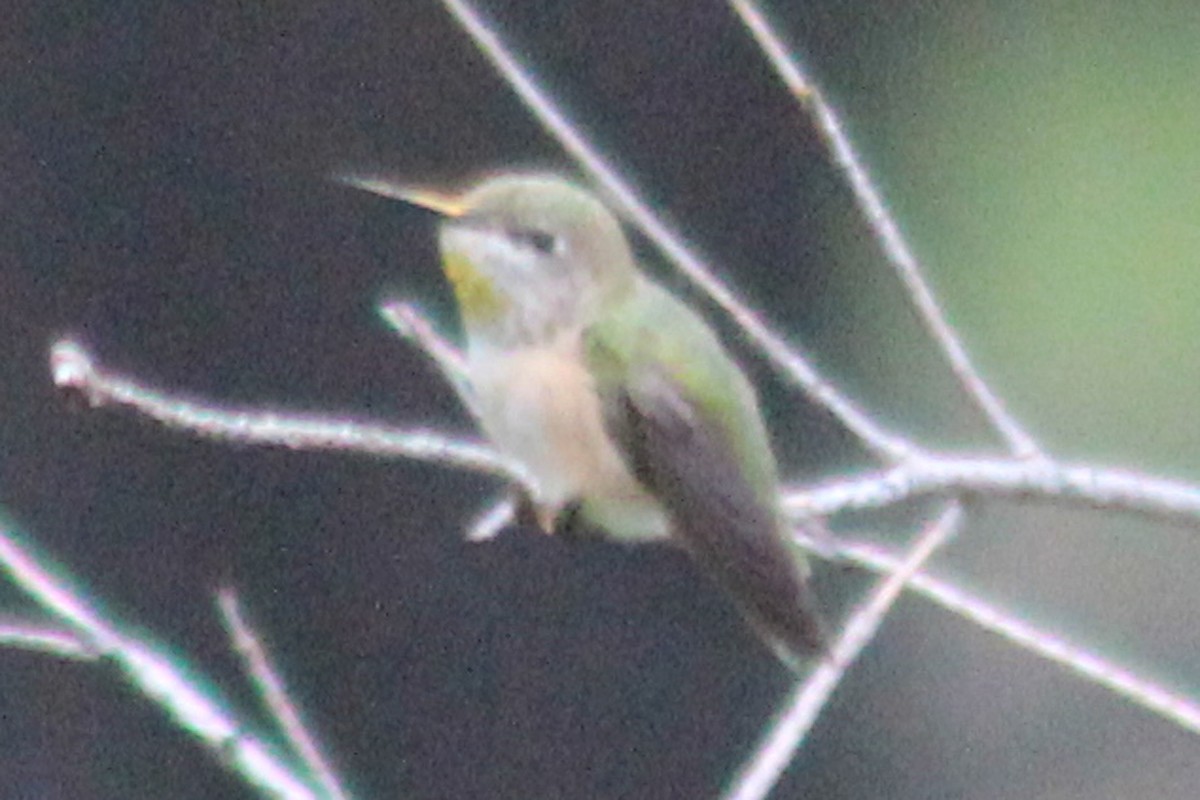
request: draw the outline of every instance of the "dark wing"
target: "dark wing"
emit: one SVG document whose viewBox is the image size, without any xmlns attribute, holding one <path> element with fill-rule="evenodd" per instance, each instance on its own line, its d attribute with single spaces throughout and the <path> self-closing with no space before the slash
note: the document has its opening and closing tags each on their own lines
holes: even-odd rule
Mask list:
<svg viewBox="0 0 1200 800">
<path fill-rule="evenodd" d="M 619 386 L 608 386 L 602 394 L 608 430 L 632 466 L 634 475 L 665 509 L 673 522 L 673 535 L 707 575 L 731 595 L 746 618 L 771 644 L 780 645 L 798 657 L 822 651 L 825 640 L 813 593 L 808 584 L 805 568 L 783 538 L 778 515 L 754 490 L 722 426 L 688 402 L 683 391 L 666 375 L 652 367 L 632 367 Z"/>
</svg>

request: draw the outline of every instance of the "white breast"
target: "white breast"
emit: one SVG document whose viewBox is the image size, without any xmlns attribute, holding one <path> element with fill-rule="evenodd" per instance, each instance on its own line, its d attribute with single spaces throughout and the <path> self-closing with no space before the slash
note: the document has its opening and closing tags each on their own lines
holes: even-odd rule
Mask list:
<svg viewBox="0 0 1200 800">
<path fill-rule="evenodd" d="M 469 353 L 469 370 L 485 432 L 499 450 L 522 462 L 539 483 L 543 503 L 555 510 L 571 500 L 584 500 L 586 515 L 615 536 L 637 538 L 665 536 L 667 526 L 657 505 L 634 481 L 605 430 L 592 378 L 585 368 L 576 336 L 543 346 L 501 350 L 472 346 Z"/>
</svg>

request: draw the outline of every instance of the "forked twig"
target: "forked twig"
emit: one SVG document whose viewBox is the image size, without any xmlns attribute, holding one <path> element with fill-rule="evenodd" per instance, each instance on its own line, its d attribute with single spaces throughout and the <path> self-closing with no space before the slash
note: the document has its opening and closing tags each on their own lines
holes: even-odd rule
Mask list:
<svg viewBox="0 0 1200 800">
<path fill-rule="evenodd" d="M 716 302 L 738 325 L 743 334 L 810 397 L 833 414 L 870 449 L 886 461 L 900 461 L 920 452 L 920 448 L 903 437 L 885 429 L 860 409 L 817 371 L 809 359 L 788 343 L 720 281 L 693 251 L 681 234 L 667 226 L 649 207 L 626 179 L 580 134 L 579 129 L 534 81 L 531 75 L 472 5 L 464 0 L 442 0 L 444 5 L 537 119 L 607 192 L 617 204 L 681 271 Z"/>
<path fill-rule="evenodd" d="M 251 785 L 274 796 L 298 800 L 315 800 L 320 796 L 294 768 L 275 755 L 265 741 L 249 733 L 234 715 L 214 698 L 200 691 L 181 667 L 137 638 L 124 635 L 117 626 L 97 611 L 62 577 L 43 564 L 19 542 L 11 531 L 0 527 L 0 567 L 9 574 L 14 583 L 51 615 L 74 631 L 89 650 L 120 666 L 123 675 L 147 697 L 164 709 L 180 727 L 204 743 Z"/>
<path fill-rule="evenodd" d="M 922 322 L 945 356 L 961 387 L 1018 458 L 1034 458 L 1042 454 L 1034 440 L 1008 412 L 1002 401 L 982 379 L 967 355 L 960 338 L 948 321 L 929 287 L 918 261 L 900 232 L 899 227 L 853 147 L 836 112 L 797 60 L 786 47 L 753 0 L 729 0 L 731 4 L 787 87 L 811 114 L 834 159 L 846 177 L 861 210 L 887 258 L 896 269 Z"/>
<path fill-rule="evenodd" d="M 1155 681 L 1140 676 L 1109 659 L 1070 641 L 1062 635 L 1046 631 L 942 578 L 920 570 L 908 582 L 909 589 L 955 614 L 987 630 L 1036 655 L 1059 665 L 1080 677 L 1103 687 L 1191 733 L 1200 734 L 1200 703 Z M 888 573 L 898 569 L 904 556 L 870 543 L 841 542 L 830 556 L 876 571 Z M 818 545 L 825 553 L 825 542 Z"/>
<path fill-rule="evenodd" d="M 1132 511 L 1152 517 L 1196 524 L 1200 519 L 1200 488 L 1117 470 L 1102 470 L 1081 466 L 1063 466 L 1047 460 L 1034 461 L 938 458 L 917 459 L 882 472 L 843 478 L 812 488 L 784 492 L 784 508 L 797 522 L 813 516 L 830 516 L 843 511 L 880 508 L 935 494 L 1021 498 Z M 919 572 L 909 585 L 959 615 L 1130 699 L 1177 724 L 1200 733 L 1200 711 L 1185 698 L 1102 657 L 1037 628 L 946 581 Z M 903 557 L 865 545 L 805 541 L 800 542 L 820 558 L 842 558 L 885 573 L 894 570 Z M 467 526 L 469 541 L 489 540 L 512 520 L 514 508 L 511 498 L 496 502 Z M 73 383 L 77 389 L 104 401 L 107 389 L 87 382 L 98 374 L 125 387 L 125 391 L 142 397 L 150 393 L 130 378 L 113 376 L 93 366 Z M 202 416 L 215 426 L 222 417 L 206 411 Z M 233 430 L 247 443 L 256 443 L 244 429 Z M 157 395 L 163 403 L 176 403 L 170 396 Z M 459 464 L 452 460 L 439 462 L 454 468 Z M 228 432 L 208 430 L 225 438 Z M 428 339 L 416 338 L 419 347 Z M 345 447 L 354 450 L 353 439 Z"/>
<path fill-rule="evenodd" d="M 947 456 L 926 456 L 880 471 L 838 478 L 823 484 L 785 491 L 782 502 L 794 517 L 829 516 L 845 511 L 882 508 L 934 494 L 961 494 L 1036 500 L 1078 506 L 1129 511 L 1155 518 L 1200 525 L 1200 487 L 1125 470 L 1063 464 L 1047 459 L 1023 461 L 1012 458 L 959 458 Z M 369 425 L 349 420 L 261 411 L 233 411 L 152 390 L 135 380 L 103 369 L 78 344 L 62 341 L 53 347 L 52 366 L 56 383 L 83 393 L 95 404 L 126 405 L 166 425 L 207 437 L 302 449 L 332 449 L 389 457 L 411 458 L 503 477 L 534 489 L 521 464 L 506 459 L 484 444 L 432 431 Z M 411 320 L 422 321 L 413 309 L 408 308 Z M 420 347 L 428 340 L 414 337 Z"/>
<path fill-rule="evenodd" d="M 942 514 L 921 533 L 903 556 L 865 544 L 838 544 L 833 554 L 886 574 L 846 624 L 828 660 L 817 665 L 772 726 L 761 746 L 732 785 L 729 798 L 764 798 L 786 768 L 829 697 L 906 585 L 964 618 L 1117 693 L 1191 731 L 1200 733 L 1200 708 L 1196 703 L 1026 622 L 920 569 L 961 523 L 961 503 L 971 495 L 1040 499 L 1131 511 L 1200 526 L 1200 488 L 1125 471 L 1061 464 L 1048 458 L 980 376 L 934 298 L 920 266 L 846 136 L 840 119 L 752 1 L 729 0 L 785 84 L 810 112 L 890 263 L 894 266 L 921 321 L 946 358 L 961 387 L 1012 452 L 1010 459 L 953 458 L 931 453 L 876 422 L 820 375 L 812 364 L 710 272 L 679 234 L 663 223 L 559 109 L 467 0 L 442 1 L 529 109 L 675 264 L 733 318 L 748 338 L 808 395 L 826 407 L 890 467 L 870 474 L 840 478 L 820 486 L 785 493 L 785 506 L 795 518 L 886 506 L 935 493 L 949 498 Z M 309 416 L 221 409 L 166 395 L 97 368 L 79 345 L 62 341 L 53 352 L 55 382 L 82 392 L 94 403 L 129 406 L 169 426 L 212 437 L 306 449 L 333 449 L 423 460 L 498 475 L 537 490 L 523 469 L 483 445 L 443 435 Z M 133 681 L 177 716 L 205 742 L 233 754 L 257 783 L 299 798 L 313 796 L 310 779 L 297 777 L 258 740 L 244 735 L 224 710 L 187 684 L 166 660 L 120 633 L 7 537 L 0 537 L 0 560 L 21 586 L 79 635 L 84 648 L 121 663 Z M 390 303 L 381 310 L 388 323 L 428 354 L 471 411 L 474 402 L 460 356 L 410 304 Z M 513 517 L 512 501 L 495 503 L 472 527 L 471 538 L 488 538 Z M 228 625 L 247 652 L 257 647 L 229 597 Z M 275 711 L 285 729 L 299 717 Z M 328 795 L 343 796 L 333 776 Z"/>
</svg>

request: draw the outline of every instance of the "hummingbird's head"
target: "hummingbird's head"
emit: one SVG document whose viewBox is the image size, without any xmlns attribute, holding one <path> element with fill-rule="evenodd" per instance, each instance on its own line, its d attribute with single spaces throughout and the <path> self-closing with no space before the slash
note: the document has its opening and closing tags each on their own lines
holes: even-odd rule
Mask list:
<svg viewBox="0 0 1200 800">
<path fill-rule="evenodd" d="M 590 323 L 608 305 L 633 289 L 637 275 L 629 245 L 615 216 L 591 193 L 562 178 L 549 175 L 505 174 L 485 180 L 445 207 L 439 238 L 445 272 L 453 285 L 465 327 L 472 334 L 502 346 L 543 341 Z"/>
</svg>

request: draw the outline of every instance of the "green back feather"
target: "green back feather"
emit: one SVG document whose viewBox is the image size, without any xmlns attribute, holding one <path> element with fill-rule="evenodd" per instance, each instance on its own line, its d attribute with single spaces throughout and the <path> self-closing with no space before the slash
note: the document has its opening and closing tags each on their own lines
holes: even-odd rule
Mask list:
<svg viewBox="0 0 1200 800">
<path fill-rule="evenodd" d="M 601 397 L 610 397 L 642 371 L 655 369 L 672 382 L 704 425 L 724 439 L 747 480 L 765 506 L 777 511 L 777 468 L 753 388 L 702 318 L 658 285 L 644 278 L 641 287 L 608 308 L 603 317 L 586 332 L 586 354 Z"/>
</svg>

